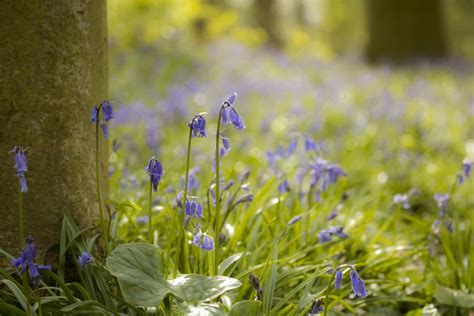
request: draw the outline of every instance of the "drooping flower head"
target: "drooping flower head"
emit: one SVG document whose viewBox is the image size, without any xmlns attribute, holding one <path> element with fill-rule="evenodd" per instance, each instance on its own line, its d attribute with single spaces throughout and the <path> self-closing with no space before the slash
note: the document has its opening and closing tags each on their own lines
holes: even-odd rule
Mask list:
<svg viewBox="0 0 474 316">
<path fill-rule="evenodd" d="M 104 100 L 101 104 L 103 116 L 106 121 L 108 121 L 115 117 L 115 113 L 113 111 L 112 105 L 110 101 Z"/>
<path fill-rule="evenodd" d="M 352 268 L 350 273 L 350 277 L 352 285 L 352 288 L 355 295 L 363 298 L 367 297 L 367 294 L 364 282 L 363 281 L 358 274 L 355 268 Z"/>
<path fill-rule="evenodd" d="M 342 271 L 338 269 L 335 274 L 335 280 L 334 287 L 335 289 L 339 289 L 342 285 L 342 281 L 343 275 Z"/>
<path fill-rule="evenodd" d="M 214 240 L 212 237 L 202 233 L 200 229 L 199 231 L 193 238 L 193 245 L 200 248 L 204 250 L 213 250 L 214 248 Z"/>
<path fill-rule="evenodd" d="M 317 299 L 319 300 L 314 300 L 310 307 L 309 316 L 315 316 L 323 312 L 324 311 L 323 300 L 324 299 Z"/>
<path fill-rule="evenodd" d="M 86 252 L 82 252 L 80 256 L 78 257 L 78 261 L 81 268 L 83 268 L 88 264 L 92 263 L 95 259 L 94 258 L 90 253 Z"/>
<path fill-rule="evenodd" d="M 192 138 L 193 137 L 207 137 L 206 126 L 206 122 L 204 118 L 201 114 L 197 114 L 188 124 L 188 125 L 191 129 Z"/>
<path fill-rule="evenodd" d="M 143 225 L 147 224 L 149 219 L 148 216 L 141 216 L 136 218 L 137 223 Z"/>
<path fill-rule="evenodd" d="M 25 151 L 22 147 L 16 146 L 15 146 L 11 152 L 13 153 L 14 165 L 14 167 L 16 174 L 20 179 L 21 192 L 26 192 L 29 190 L 28 189 L 25 177 L 25 173 L 28 169 L 27 165 L 27 161 L 25 153 Z"/>
<path fill-rule="evenodd" d="M 105 138 L 107 139 L 109 136 L 109 134 L 107 126 L 105 122 L 99 118 L 99 113 L 101 108 L 102 109 L 103 117 L 105 121 L 109 121 L 116 116 L 112 108 L 112 105 L 110 101 L 104 100 L 106 101 L 101 102 L 100 106 L 99 107 L 95 106 L 93 107 L 91 115 L 91 122 L 94 123 L 99 124 L 103 132 Z"/>
<path fill-rule="evenodd" d="M 223 125 L 226 125 L 230 124 L 232 125 L 238 130 L 244 129 L 246 127 L 242 119 L 236 111 L 233 105 L 237 96 L 236 92 L 228 99 L 229 100 L 224 102 L 222 107 L 221 110 L 221 121 Z"/>
<path fill-rule="evenodd" d="M 20 270 L 21 275 L 27 271 L 28 271 L 30 277 L 33 284 L 37 286 L 39 285 L 39 278 L 40 274 L 39 271 L 46 270 L 51 270 L 51 265 L 38 265 L 33 262 L 36 256 L 36 249 L 33 238 L 29 237 L 26 240 L 26 244 L 24 248 L 20 253 L 19 257 L 12 260 L 12 265 Z"/>
<path fill-rule="evenodd" d="M 203 216 L 203 209 L 200 203 L 197 202 L 193 200 L 190 200 L 186 201 L 185 209 L 185 213 L 186 215 L 198 218 L 202 218 Z"/>
<path fill-rule="evenodd" d="M 283 193 L 290 192 L 290 187 L 287 179 L 286 179 L 281 183 L 280 183 L 278 187 L 278 191 L 283 194 Z"/>
<path fill-rule="evenodd" d="M 153 189 L 156 193 L 158 185 L 158 184 L 161 179 L 163 173 L 163 169 L 161 164 L 159 160 L 154 157 L 153 157 L 149 160 L 148 164 L 145 169 L 146 171 L 150 176 L 150 180 L 152 184 L 153 188 Z"/>
</svg>

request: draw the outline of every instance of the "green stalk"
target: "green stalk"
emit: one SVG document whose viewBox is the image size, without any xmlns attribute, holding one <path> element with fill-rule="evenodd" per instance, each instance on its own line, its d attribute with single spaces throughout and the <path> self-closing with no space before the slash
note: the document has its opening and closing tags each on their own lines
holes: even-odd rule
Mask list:
<svg viewBox="0 0 474 316">
<path fill-rule="evenodd" d="M 19 181 L 19 194 L 18 198 L 19 210 L 19 238 L 20 248 L 24 248 L 25 239 L 24 232 L 24 214 L 23 203 L 21 185 L 21 178 Z"/>
<path fill-rule="evenodd" d="M 189 171 L 190 165 L 191 148 L 192 138 L 192 129 L 190 125 L 189 130 L 187 152 L 186 165 L 185 180 L 185 184 L 184 191 L 181 203 L 182 205 L 182 209 L 180 214 L 178 223 L 179 227 L 179 233 L 177 257 L 175 268 L 181 260 L 180 259 L 184 262 L 184 268 L 186 273 L 190 272 L 189 260 L 188 259 L 189 251 L 184 229 L 185 208 L 186 206 L 188 190 Z M 183 250 L 185 258 L 181 258 L 181 254 L 182 255 L 180 247 Z"/>
<path fill-rule="evenodd" d="M 100 181 L 100 176 L 99 153 L 99 118 L 100 106 L 97 111 L 96 132 L 96 187 L 98 200 L 100 220 L 102 228 L 102 232 L 104 239 L 106 255 L 110 255 L 110 247 L 108 239 L 108 231 L 106 223 L 104 217 L 104 212 L 102 206 L 101 198 Z"/>
<path fill-rule="evenodd" d="M 153 244 L 153 240 L 152 223 L 152 182 L 150 178 L 149 189 L 149 201 L 148 218 L 148 241 Z"/>
<path fill-rule="evenodd" d="M 329 297 L 331 289 L 331 284 L 333 281 L 335 277 L 335 274 L 337 270 L 335 270 L 332 274 L 327 287 L 324 306 L 324 311 L 323 316 L 327 316 L 328 309 L 329 303 Z"/>
<path fill-rule="evenodd" d="M 39 291 L 39 287 L 36 287 L 36 291 L 38 307 L 38 316 L 42 316 L 43 315 L 41 301 L 40 293 Z"/>
<path fill-rule="evenodd" d="M 217 269 L 219 262 L 219 245 L 220 223 L 220 177 L 219 154 L 220 132 L 221 124 L 222 106 L 218 115 L 216 137 L 215 160 L 215 169 L 216 173 L 215 180 L 215 187 L 216 203 L 214 225 L 214 242 L 215 246 L 214 251 L 215 255 L 214 256 L 214 264 L 213 275 L 217 275 Z"/>
</svg>

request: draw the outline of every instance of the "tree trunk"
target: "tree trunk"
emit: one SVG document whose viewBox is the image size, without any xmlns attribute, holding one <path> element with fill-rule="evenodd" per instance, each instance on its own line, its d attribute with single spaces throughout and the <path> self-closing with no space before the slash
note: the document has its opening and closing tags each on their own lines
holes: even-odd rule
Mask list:
<svg viewBox="0 0 474 316">
<path fill-rule="evenodd" d="M 447 55 L 448 48 L 446 43 L 441 0 L 367 0 L 367 10 L 368 42 L 366 54 L 369 61 L 374 62 L 386 60 L 396 62 L 414 58 L 439 58 Z"/>
<path fill-rule="evenodd" d="M 280 21 L 277 2 L 276 0 L 254 0 L 254 6 L 255 18 L 258 26 L 260 26 L 267 33 L 268 39 L 268 43 L 272 46 L 276 48 L 281 48 L 284 44 L 284 37 L 282 33 L 281 27 L 279 24 Z"/>
<path fill-rule="evenodd" d="M 91 107 L 107 98 L 108 83 L 107 64 L 107 43 L 106 0 L 74 0 L 66 1 L 44 0 L 4 0 L 0 8 L 0 173 L 0 247 L 15 254 L 19 248 L 18 225 L 18 203 L 19 179 L 14 175 L 12 150 L 15 145 L 27 148 L 28 170 L 26 175 L 29 191 L 23 194 L 25 217 L 25 234 L 33 236 L 39 249 L 43 250 L 59 241 L 61 210 L 67 210 L 84 226 L 93 224 L 98 210 L 95 186 L 95 126 L 90 123 Z M 106 141 L 102 138 L 101 168 L 105 183 L 107 150 Z"/>
</svg>

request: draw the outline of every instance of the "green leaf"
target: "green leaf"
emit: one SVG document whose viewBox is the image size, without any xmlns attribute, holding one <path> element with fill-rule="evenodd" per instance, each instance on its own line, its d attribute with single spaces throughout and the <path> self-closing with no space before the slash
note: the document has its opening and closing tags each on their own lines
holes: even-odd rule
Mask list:
<svg viewBox="0 0 474 316">
<path fill-rule="evenodd" d="M 226 270 L 234 263 L 238 261 L 242 258 L 243 252 L 238 252 L 240 253 L 236 253 L 230 256 L 221 262 L 218 267 L 218 273 L 219 275 L 223 275 Z"/>
<path fill-rule="evenodd" d="M 443 305 L 447 305 L 452 306 L 464 308 L 474 308 L 474 294 L 470 294 L 459 290 L 456 290 L 446 287 L 437 284 L 436 291 L 434 296 L 437 302 Z"/>
<path fill-rule="evenodd" d="M 163 276 L 163 265 L 161 256 L 158 253 L 158 248 L 150 244 L 140 243 L 129 243 L 117 247 L 106 260 L 106 264 L 112 275 L 116 276 L 126 301 L 139 306 L 152 307 L 158 306 L 166 295 L 170 292 L 169 286 Z"/>
<path fill-rule="evenodd" d="M 124 298 L 129 303 L 140 306 L 149 307 L 154 307 L 160 305 L 165 296 L 170 293 L 179 299 L 189 304 L 193 305 L 197 303 L 213 299 L 221 295 L 225 292 L 241 286 L 241 282 L 233 278 L 221 276 L 216 276 L 208 277 L 200 275 L 183 275 L 175 279 L 168 281 L 164 279 L 162 258 L 158 253 L 158 248 L 150 244 L 140 243 L 132 243 L 122 245 L 116 248 L 107 259 L 106 264 L 112 275 L 116 276 L 122 290 Z"/>
<path fill-rule="evenodd" d="M 233 305 L 229 313 L 229 316 L 248 315 L 254 315 L 258 316 L 263 314 L 262 313 L 261 306 L 262 306 L 261 302 L 257 301 L 252 301 L 249 300 L 245 301 L 241 301 Z"/>
<path fill-rule="evenodd" d="M 194 305 L 188 305 L 184 303 L 178 304 L 180 315 L 197 316 L 225 316 L 226 314 L 222 309 L 222 307 L 218 304 L 213 303 L 211 304 L 201 304 L 193 306 Z"/>
<path fill-rule="evenodd" d="M 27 311 L 28 304 L 27 300 L 22 291 L 15 283 L 10 280 L 5 279 L 1 281 L 10 289 L 10 290 L 14 295 L 25 311 L 26 309 Z"/>
<path fill-rule="evenodd" d="M 209 277 L 195 274 L 191 274 L 187 275 L 183 275 L 175 279 L 168 281 L 173 295 L 188 303 L 195 303 L 213 299 L 221 295 L 227 291 L 241 286 L 241 282 L 238 280 L 233 278 L 222 276 L 213 276 Z"/>
</svg>

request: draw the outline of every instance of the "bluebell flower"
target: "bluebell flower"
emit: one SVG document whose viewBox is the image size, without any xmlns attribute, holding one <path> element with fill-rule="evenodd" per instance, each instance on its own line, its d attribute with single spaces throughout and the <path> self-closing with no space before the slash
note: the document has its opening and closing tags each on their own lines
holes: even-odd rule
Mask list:
<svg viewBox="0 0 474 316">
<path fill-rule="evenodd" d="M 15 146 L 12 151 L 13 155 L 14 163 L 14 167 L 16 174 L 20 179 L 20 182 L 21 192 L 27 192 L 28 190 L 27 184 L 26 182 L 25 173 L 28 169 L 27 165 L 27 161 L 25 153 L 25 150 L 21 147 Z"/>
<path fill-rule="evenodd" d="M 193 245 L 200 248 L 204 250 L 213 250 L 214 248 L 214 242 L 213 238 L 207 235 L 202 233 L 200 229 L 199 231 L 193 238 Z"/>
<path fill-rule="evenodd" d="M 36 256 L 36 248 L 32 238 L 27 238 L 26 244 L 24 248 L 20 253 L 19 257 L 12 260 L 13 266 L 19 269 L 21 274 L 22 274 L 28 271 L 30 277 L 33 284 L 37 286 L 39 285 L 39 278 L 40 274 L 39 271 L 46 270 L 51 270 L 51 265 L 38 265 L 33 262 Z"/>
<path fill-rule="evenodd" d="M 159 160 L 154 157 L 152 157 L 149 161 L 147 167 L 145 168 L 146 172 L 150 175 L 150 180 L 152 184 L 153 188 L 153 189 L 156 193 L 158 185 L 158 184 L 161 179 L 163 173 L 163 169 L 161 164 Z"/>
<path fill-rule="evenodd" d="M 317 299 L 319 300 L 314 300 L 310 308 L 309 315 L 310 316 L 314 316 L 319 314 L 323 312 L 324 311 L 323 300 L 321 299 Z"/>
<path fill-rule="evenodd" d="M 289 145 L 287 149 L 286 154 L 287 157 L 292 155 L 296 150 L 297 148 L 298 142 L 297 138 L 294 138 L 292 142 Z"/>
<path fill-rule="evenodd" d="M 350 273 L 350 277 L 352 285 L 352 288 L 355 295 L 363 298 L 367 297 L 367 294 L 364 282 L 363 281 L 358 274 L 355 268 L 352 268 L 351 272 Z"/>
<path fill-rule="evenodd" d="M 316 151 L 318 148 L 316 142 L 312 139 L 308 137 L 305 137 L 304 143 L 304 147 L 305 151 Z"/>
<path fill-rule="evenodd" d="M 109 134 L 107 126 L 105 122 L 101 121 L 99 121 L 100 126 L 103 132 L 105 138 L 107 139 L 109 138 Z"/>
<path fill-rule="evenodd" d="M 456 176 L 457 182 L 458 184 L 462 184 L 464 182 L 464 178 L 461 174 L 457 174 Z"/>
<path fill-rule="evenodd" d="M 295 216 L 291 219 L 290 220 L 288 223 L 288 226 L 291 226 L 295 224 L 301 220 L 302 219 L 302 215 L 298 215 L 296 216 Z"/>
<path fill-rule="evenodd" d="M 288 181 L 286 179 L 281 183 L 280 183 L 278 187 L 278 191 L 283 194 L 283 193 L 290 192 L 290 189 Z"/>
<path fill-rule="evenodd" d="M 399 205 L 403 205 L 401 206 L 405 209 L 409 209 L 411 207 L 409 202 L 409 198 L 407 194 L 395 194 L 393 197 L 393 203 Z"/>
<path fill-rule="evenodd" d="M 318 235 L 319 243 L 323 243 L 331 241 L 333 236 L 337 236 L 341 238 L 341 239 L 345 239 L 349 237 L 346 233 L 343 232 L 344 227 L 340 226 L 338 227 L 332 227 L 326 230 L 322 230 Z"/>
<path fill-rule="evenodd" d="M 191 129 L 192 138 L 193 137 L 207 137 L 206 126 L 206 122 L 204 118 L 201 114 L 198 114 L 190 121 L 188 125 Z"/>
<path fill-rule="evenodd" d="M 82 252 L 80 256 L 78 257 L 78 261 L 81 268 L 83 268 L 88 264 L 93 262 L 94 260 L 94 258 L 90 253 L 86 252 Z"/>
<path fill-rule="evenodd" d="M 339 177 L 343 176 L 347 175 L 346 174 L 339 165 L 335 164 L 329 164 L 326 169 L 327 171 L 329 183 L 332 184 L 336 183 Z"/>
<path fill-rule="evenodd" d="M 253 194 L 246 194 L 239 197 L 234 204 L 236 205 L 239 204 L 248 202 L 252 202 L 254 197 Z"/>
<path fill-rule="evenodd" d="M 241 177 L 240 180 L 242 183 L 247 181 L 249 177 L 250 173 L 250 172 L 248 169 L 243 172 Z"/>
<path fill-rule="evenodd" d="M 101 103 L 101 104 L 103 116 L 106 121 L 108 121 L 112 119 L 115 115 L 112 108 L 111 102 L 106 100 Z"/>
<path fill-rule="evenodd" d="M 234 184 L 234 180 L 232 179 L 231 178 L 222 190 L 223 192 L 229 190 Z"/>
<path fill-rule="evenodd" d="M 136 220 L 138 224 L 144 225 L 148 223 L 149 217 L 147 216 L 139 216 L 141 217 L 137 217 Z"/>
<path fill-rule="evenodd" d="M 193 200 L 187 200 L 185 206 L 185 214 L 189 216 L 192 216 L 198 218 L 202 218 L 203 216 L 203 209 L 200 203 L 197 202 Z"/>
<path fill-rule="evenodd" d="M 474 162 L 466 160 L 464 160 L 463 163 L 463 171 L 466 178 L 470 176 Z"/>
<path fill-rule="evenodd" d="M 341 270 L 338 269 L 335 274 L 335 281 L 334 285 L 335 289 L 339 289 L 341 287 L 342 283 L 343 274 Z"/>
<path fill-rule="evenodd" d="M 238 130 L 244 129 L 246 127 L 242 119 L 236 111 L 233 106 L 234 103 L 237 95 L 235 92 L 228 100 L 229 101 L 225 101 L 221 109 L 221 121 L 223 125 L 227 125 L 230 124 L 232 125 Z"/>
<path fill-rule="evenodd" d="M 214 242 L 213 238 L 207 235 L 203 235 L 202 240 L 201 249 L 206 250 L 213 250 L 214 248 Z"/>
<path fill-rule="evenodd" d="M 98 106 L 94 106 L 92 110 L 91 117 L 91 121 L 92 123 L 96 123 L 98 120 L 98 112 L 100 110 L 96 107 Z"/>
<path fill-rule="evenodd" d="M 447 205 L 449 197 L 449 195 L 445 193 L 436 193 L 433 197 L 437 204 L 439 208 L 440 212 L 440 217 L 444 217 L 446 215 L 447 209 Z"/>
<path fill-rule="evenodd" d="M 226 151 L 229 151 L 231 148 L 230 143 L 228 138 L 227 138 L 222 134 L 220 134 L 222 141 L 223 146 Z"/>
</svg>

